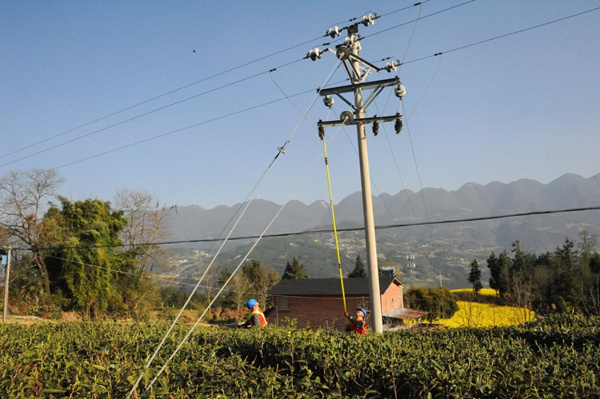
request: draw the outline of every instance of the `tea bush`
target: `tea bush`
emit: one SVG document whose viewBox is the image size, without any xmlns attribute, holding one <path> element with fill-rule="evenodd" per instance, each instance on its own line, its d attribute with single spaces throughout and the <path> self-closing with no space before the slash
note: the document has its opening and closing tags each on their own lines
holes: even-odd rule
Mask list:
<svg viewBox="0 0 600 399">
<path fill-rule="evenodd" d="M 333 331 L 285 328 L 245 329 L 200 327 L 196 330 L 144 397 L 152 398 L 261 398 L 265 397 L 314 398 L 434 398 L 599 397 L 600 319 L 575 315 L 550 316 L 520 326 L 508 327 L 397 331 L 359 336 Z M 21 398 L 123 398 L 129 392 L 168 328 L 166 324 L 83 323 L 49 323 L 26 326 L 10 324 L 0 326 L 0 397 Z M 135 397 L 139 397 L 187 332 L 189 325 L 177 326 L 151 365 L 145 372 Z"/>
</svg>

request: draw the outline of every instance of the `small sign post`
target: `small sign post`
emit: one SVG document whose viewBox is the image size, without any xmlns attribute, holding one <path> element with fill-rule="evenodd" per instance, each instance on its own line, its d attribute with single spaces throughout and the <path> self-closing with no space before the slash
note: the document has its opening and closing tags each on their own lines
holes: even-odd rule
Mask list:
<svg viewBox="0 0 600 399">
<path fill-rule="evenodd" d="M 2 250 L 2 265 L 5 265 L 5 270 L 4 301 L 3 322 L 6 323 L 7 321 L 8 304 L 9 290 L 9 281 L 10 269 L 11 249 L 10 245 L 6 250 Z"/>
</svg>

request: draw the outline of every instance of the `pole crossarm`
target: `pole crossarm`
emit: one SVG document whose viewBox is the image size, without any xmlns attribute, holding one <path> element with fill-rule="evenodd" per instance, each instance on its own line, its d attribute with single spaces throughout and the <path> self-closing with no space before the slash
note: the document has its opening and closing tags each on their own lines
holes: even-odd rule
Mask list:
<svg viewBox="0 0 600 399">
<path fill-rule="evenodd" d="M 386 87 L 393 86 L 397 86 L 401 85 L 399 77 L 363 83 L 358 83 L 325 89 L 319 89 L 317 90 L 320 95 L 324 97 L 328 96 L 335 95 L 356 111 L 357 110 L 356 105 L 345 98 L 342 94 L 345 93 L 353 93 L 358 90 L 374 90 L 370 94 L 364 101 L 362 105 L 362 109 L 365 110 Z"/>
<path fill-rule="evenodd" d="M 354 93 L 355 90 L 360 89 L 366 90 L 373 89 L 382 88 L 394 85 L 396 85 L 401 82 L 398 76 L 394 78 L 387 79 L 376 81 L 347 85 L 331 88 L 322 89 L 318 89 L 321 96 L 324 96 L 334 94 L 339 96 L 342 93 L 346 93 L 350 92 Z"/>
<path fill-rule="evenodd" d="M 399 114 L 389 116 L 378 116 L 363 118 L 354 118 L 353 120 L 345 119 L 326 121 L 319 120 L 317 124 L 320 127 L 331 127 L 343 125 L 355 125 L 359 123 L 363 123 L 368 124 L 375 122 L 385 122 L 394 121 L 399 118 Z"/>
</svg>

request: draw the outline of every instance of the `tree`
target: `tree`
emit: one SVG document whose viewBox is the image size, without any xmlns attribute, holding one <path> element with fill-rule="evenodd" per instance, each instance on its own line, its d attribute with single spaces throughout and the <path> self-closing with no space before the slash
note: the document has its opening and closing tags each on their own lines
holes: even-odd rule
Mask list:
<svg viewBox="0 0 600 399">
<path fill-rule="evenodd" d="M 536 260 L 536 256 L 532 254 L 527 253 L 521 249 L 520 241 L 516 240 L 512 245 L 513 258 L 508 268 L 508 275 L 509 281 L 508 290 L 511 303 L 519 307 L 531 308 L 534 294 L 533 284 L 534 268 Z"/>
<path fill-rule="evenodd" d="M 600 255 L 598 252 L 594 252 L 589 261 L 589 267 L 591 276 L 587 284 L 587 291 L 583 293 L 584 297 L 582 301 L 586 313 L 598 316 L 600 315 Z"/>
<path fill-rule="evenodd" d="M 596 234 L 590 234 L 587 230 L 583 230 L 578 234 L 579 240 L 577 244 L 577 249 L 582 258 L 583 263 L 589 264 L 589 259 L 594 253 L 598 242 L 598 238 Z"/>
<path fill-rule="evenodd" d="M 490 271 L 491 275 L 489 280 L 490 288 L 495 289 L 497 292 L 499 297 L 504 297 L 507 295 L 509 287 L 508 270 L 510 260 L 505 249 L 497 258 L 493 251 L 487 261 L 487 265 Z"/>
<path fill-rule="evenodd" d="M 118 235 L 126 224 L 127 220 L 120 211 L 112 211 L 109 202 L 104 202 L 97 199 L 73 202 L 60 196 L 61 208 L 52 205 L 44 217 L 44 223 L 52 227 L 44 237 L 44 241 L 49 248 L 45 258 L 48 269 L 49 278 L 54 289 L 62 294 L 68 304 L 68 308 L 78 311 L 86 317 L 98 318 L 110 311 L 115 311 L 123 305 L 122 292 L 136 282 L 130 279 L 133 268 L 133 260 L 130 252 L 114 250 L 123 244 Z M 147 286 L 144 291 L 149 292 Z"/>
<path fill-rule="evenodd" d="M 582 277 L 583 281 L 588 285 L 593 279 L 593 273 L 591 269 L 591 262 L 593 257 L 596 252 L 595 250 L 597 243 L 597 235 L 593 234 L 589 234 L 588 230 L 584 230 L 579 233 L 579 240 L 577 244 L 577 250 L 579 254 L 580 258 L 579 260 L 581 269 Z M 586 292 L 588 288 L 590 287 L 586 287 Z"/>
<path fill-rule="evenodd" d="M 231 279 L 225 289 L 225 294 L 222 301 L 223 306 L 237 310 L 242 310 L 245 305 L 245 302 L 250 298 L 252 290 L 252 283 L 242 274 L 236 274 Z M 223 284 L 231 276 L 230 274 L 223 280 Z"/>
<path fill-rule="evenodd" d="M 28 171 L 12 171 L 0 179 L 0 225 L 12 239 L 32 252 L 31 262 L 38 270 L 40 279 L 46 295 L 50 295 L 50 286 L 47 269 L 43 255 L 38 249 L 40 237 L 44 228 L 41 222 L 43 213 L 48 207 L 58 188 L 65 181 L 56 170 L 35 168 Z"/>
<path fill-rule="evenodd" d="M 578 296 L 578 292 L 581 284 L 577 268 L 577 255 L 574 249 L 575 244 L 567 238 L 562 247 L 557 247 L 554 258 L 553 277 L 553 282 L 554 300 L 553 302 L 560 311 L 565 311 L 568 305 L 574 306 Z"/>
<path fill-rule="evenodd" d="M 363 260 L 362 259 L 359 253 L 356 258 L 354 270 L 347 276 L 350 278 L 362 278 L 367 277 L 367 275 Z"/>
<path fill-rule="evenodd" d="M 479 268 L 478 263 L 476 259 L 472 259 L 474 260 L 471 263 L 471 268 L 468 279 L 468 282 L 472 284 L 473 286 L 473 290 L 476 294 L 477 293 L 482 289 L 481 276 L 481 271 Z"/>
<path fill-rule="evenodd" d="M 298 261 L 297 257 L 294 255 L 292 262 L 287 262 L 284 272 L 281 279 L 307 279 L 308 277 L 303 263 Z"/>
<path fill-rule="evenodd" d="M 166 254 L 161 246 L 155 245 L 158 241 L 166 239 L 168 235 L 166 228 L 166 223 L 171 212 L 175 210 L 174 206 L 168 207 L 146 191 L 140 190 L 121 189 L 117 193 L 115 199 L 115 208 L 122 211 L 128 222 L 121 232 L 121 237 L 127 247 L 134 252 L 137 272 L 141 273 L 148 268 L 152 270 L 154 264 L 165 260 Z"/>
<path fill-rule="evenodd" d="M 257 299 L 264 306 L 266 306 L 267 294 L 268 290 L 281 280 L 279 274 L 270 268 L 263 266 L 261 262 L 253 258 L 242 267 L 242 274 L 250 284 L 250 288 L 247 294 L 248 298 L 252 297 Z"/>
<path fill-rule="evenodd" d="M 451 318 L 458 309 L 458 305 L 452 293 L 445 287 L 436 288 L 420 287 L 412 287 L 406 292 L 404 300 L 411 308 L 429 312 L 429 313 L 425 318 L 431 322 L 434 320 L 441 318 Z"/>
</svg>

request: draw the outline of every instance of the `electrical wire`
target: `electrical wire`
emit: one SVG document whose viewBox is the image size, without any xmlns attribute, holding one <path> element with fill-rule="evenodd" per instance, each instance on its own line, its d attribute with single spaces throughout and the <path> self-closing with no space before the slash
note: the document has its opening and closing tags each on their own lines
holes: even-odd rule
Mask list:
<svg viewBox="0 0 600 399">
<path fill-rule="evenodd" d="M 303 42 L 269 54 L 239 65 L 214 74 L 204 78 L 168 91 L 135 104 L 90 121 L 49 137 L 4 154 L 5 157 L 12 155 L 80 129 L 138 107 L 174 93 L 229 73 L 239 69 L 289 51 L 308 44 L 328 36 L 327 34 Z M 194 96 L 168 105 L 138 116 L 118 123 L 97 131 L 90 133 L 94 134 L 130 121 L 149 114 L 197 97 L 198 96 Z M 2 167 L 23 160 L 79 139 L 70 140 L 61 144 L 16 160 L 0 165 Z M 384 17 L 430 1 L 426 0 L 385 14 L 378 17 Z M 201 95 L 224 88 L 256 76 L 262 75 L 264 72 L 245 79 L 237 81 L 201 94 Z M 299 61 L 295 61 L 269 70 L 271 72 Z M 357 16 L 349 21 L 358 20 Z M 89 134 L 79 137 L 81 138 L 89 136 Z"/>
<path fill-rule="evenodd" d="M 143 395 L 149 390 L 158 377 L 166 367 L 168 363 L 175 355 L 184 343 L 208 310 L 216 300 L 229 282 L 253 250 L 260 240 L 274 222 L 284 208 L 284 204 L 262 233 L 256 240 L 254 244 L 231 275 L 225 282 L 206 309 L 201 315 L 177 348 L 148 386 L 145 387 Z M 150 366 L 177 322 L 180 316 L 196 291 L 196 287 L 182 308 L 161 342 L 149 360 L 129 393 L 127 399 L 135 392 L 146 371 Z M 314 104 L 320 94 L 320 90 L 316 95 L 284 144 L 271 162 L 261 180 L 263 181 L 270 172 L 278 159 L 280 154 L 285 153 L 285 149 L 295 135 L 299 127 Z M 230 231 L 228 237 L 232 234 L 239 221 L 240 221 L 251 202 L 251 201 L 245 206 L 244 210 Z M 327 77 L 323 86 L 330 80 L 338 66 L 337 63 Z M 198 284 L 199 285 L 212 265 L 218 254 L 217 254 L 206 269 Z M 219 250 L 223 248 L 227 240 L 224 240 Z"/>
<path fill-rule="evenodd" d="M 186 98 L 149 111 L 135 116 L 100 129 L 98 129 L 88 133 L 69 140 L 55 145 L 9 162 L 0 165 L 1 168 L 46 152 L 88 137 L 126 123 L 149 115 L 157 112 L 188 101 L 231 86 L 251 79 L 268 73 L 271 71 L 264 71 L 259 73 L 237 80 Z M 275 70 L 302 61 L 302 59 L 300 59 L 271 70 Z"/>
<path fill-rule="evenodd" d="M 15 160 L 0 164 L 0 168 L 7 166 L 32 157 L 63 146 L 79 140 L 96 134 L 126 123 L 157 112 L 170 107 L 233 85 L 264 74 L 265 72 L 261 72 L 250 76 L 184 99 L 149 111 L 105 127 L 41 150 Z M 9 153 L 8 155 L 16 153 L 42 143 L 105 119 L 157 99 L 213 78 L 278 54 L 288 51 L 316 40 L 317 38 L 268 55 L 241 65 L 189 84 L 152 98 L 108 115 L 68 130 L 64 132 Z M 271 72 L 298 62 L 304 59 L 297 60 L 269 70 Z M 396 12 L 406 10 L 410 6 L 385 14 L 386 16 Z M 102 156 L 115 151 L 108 151 L 96 156 Z M 97 157 L 93 156 L 85 159 L 87 160 Z M 419 3 L 415 3 L 413 6 L 419 5 Z M 143 140 L 135 144 L 144 142 Z"/>
<path fill-rule="evenodd" d="M 383 230 L 396 228 L 444 224 L 449 224 L 470 222 L 530 216 L 588 211 L 600 210 L 600 206 L 596 206 L 553 210 L 534 211 L 519 213 L 456 219 L 393 224 L 375 226 L 375 230 Z M 296 232 L 290 232 L 265 235 L 262 238 L 275 238 L 319 234 L 330 234 L 334 231 L 331 229 L 312 229 Z M 167 241 L 146 244 L 142 243 L 137 245 L 168 245 L 198 243 L 203 243 L 220 242 L 226 240 L 223 238 L 207 238 L 203 239 L 198 239 Z M 250 240 L 255 239 L 259 236 L 253 235 L 241 236 L 229 237 L 227 241 L 246 240 Z M 337 232 L 350 232 L 363 231 L 365 227 L 358 227 L 354 228 L 338 228 Z M 123 247 L 125 245 L 122 244 L 118 245 L 107 245 L 91 246 L 91 248 Z M 20 247 L 13 247 L 13 251 L 30 251 L 30 248 Z M 60 247 L 40 247 L 35 250 L 41 250 L 54 249 Z M 59 248 L 69 248 L 72 249 L 83 248 L 80 246 L 63 247 L 63 246 Z M 90 246 L 85 247 L 90 249 Z"/>
<path fill-rule="evenodd" d="M 404 53 L 401 59 L 402 60 L 406 59 L 406 54 L 407 54 L 415 34 L 418 23 L 420 20 L 422 11 L 423 9 L 421 4 L 419 7 L 419 12 L 418 16 L 415 21 L 415 23 L 408 42 Z M 400 71 L 402 66 L 403 65 L 400 65 Z"/>
<path fill-rule="evenodd" d="M 194 325 L 189 330 L 185 337 L 181 341 L 177 347 L 172 353 L 159 370 L 156 375 L 145 388 L 141 396 L 144 397 L 148 392 L 171 361 L 187 341 L 197 326 L 211 307 L 216 301 L 230 281 L 239 270 L 248 258 L 263 237 L 277 219 L 287 204 L 287 202 L 280 207 L 278 211 L 260 235 L 256 239 L 254 243 L 244 256 L 241 257 L 241 260 L 229 277 L 224 283 L 220 289 L 215 295 L 202 314 L 198 318 Z M 311 167 L 309 170 L 289 195 L 289 198 L 293 198 L 295 192 L 306 178 L 310 172 Z M 312 166 L 316 165 L 316 159 Z M 309 108 L 310 109 L 314 103 L 314 101 Z M 287 141 L 289 142 L 291 138 Z"/>
<path fill-rule="evenodd" d="M 407 198 L 408 203 L 412 213 L 416 218 L 416 214 L 413 207 L 408 194 L 406 190 L 406 186 L 402 177 L 398 162 L 390 142 L 385 125 L 383 125 L 384 134 L 398 173 L 405 193 Z M 408 42 L 405 49 L 404 53 L 401 59 L 405 59 L 413 39 L 418 23 L 421 18 L 421 14 L 423 10 L 422 2 L 413 4 L 415 6 L 419 5 L 419 12 L 418 16 L 414 21 L 415 23 Z M 385 104 L 383 114 L 384 114 L 392 94 L 391 91 L 388 95 L 388 98 Z M 399 74 L 402 68 L 403 64 L 401 63 L 399 67 L 398 74 Z M 391 213 L 386 203 L 386 207 L 391 217 Z M 419 233 L 422 235 L 421 229 L 419 229 Z M 374 105 L 377 107 L 377 104 Z M 423 235 L 422 238 L 424 240 Z"/>
<path fill-rule="evenodd" d="M 219 248 L 216 255 L 214 256 L 196 285 L 188 297 L 186 301 L 175 318 L 159 344 L 155 351 L 146 364 L 138 379 L 127 396 L 128 399 L 135 392 L 144 375 L 145 371 L 149 368 L 176 324 L 196 292 L 204 278 L 212 266 L 217 257 L 227 242 L 229 237 L 233 232 L 242 218 L 258 192 L 258 188 L 263 184 L 271 170 L 275 160 L 268 166 L 267 171 L 266 171 L 255 186 L 254 191 L 251 197 L 251 200 L 247 202 L 243 210 Z M 203 316 L 210 306 L 208 306 L 201 317 Z M 232 274 L 225 284 L 234 276 Z M 221 289 L 213 301 L 217 298 L 222 289 Z"/>
<path fill-rule="evenodd" d="M 344 132 L 345 136 L 350 144 L 351 147 L 356 155 L 358 156 L 358 151 L 353 140 L 350 137 L 348 133 L 345 128 L 345 125 L 342 125 L 341 129 L 342 128 Z M 374 187 L 374 191 L 379 195 L 383 194 L 382 193 L 379 189 L 375 181 L 371 175 L 370 178 L 370 182 L 373 187 Z M 388 206 L 386 202 L 382 200 L 382 203 L 391 217 L 392 213 Z M 333 105 L 332 108 L 333 110 Z"/>
<path fill-rule="evenodd" d="M 421 61 L 434 57 L 461 50 L 481 44 L 507 37 L 513 35 L 542 27 L 576 17 L 599 10 L 600 6 L 586 11 L 550 21 L 523 29 L 512 32 L 469 44 L 444 51 L 438 52 L 432 55 L 423 57 L 401 63 L 403 65 Z M 92 159 L 152 140 L 169 135 L 194 127 L 241 113 L 284 100 L 283 98 L 255 106 L 233 113 L 179 129 L 147 139 L 138 141 L 127 145 L 110 150 L 88 157 L 56 167 L 56 169 Z M 470 0 L 470 1 L 421 17 L 416 20 L 410 21 L 376 33 L 371 36 L 406 25 L 413 22 L 468 4 L 476 0 Z M 290 96 L 292 97 L 310 92 L 310 90 Z M 411 111 L 411 117 L 414 112 L 416 107 Z M 0 167 L 8 165 L 9 163 L 0 165 Z M 269 72 L 276 70 L 272 68 Z"/>
<path fill-rule="evenodd" d="M 280 98 L 275 100 L 274 100 L 233 112 L 213 118 L 187 126 L 154 136 L 121 146 L 99 153 L 77 160 L 60 165 L 51 169 L 59 169 L 112 153 L 144 143 L 168 136 L 193 128 L 207 124 L 240 114 L 285 100 L 287 98 Z M 294 96 L 298 96 L 315 91 L 314 90 L 309 90 L 292 95 Z"/>
<path fill-rule="evenodd" d="M 424 209 L 426 217 L 426 220 L 430 220 L 428 210 L 426 203 L 424 192 L 419 170 L 414 147 L 411 134 L 410 133 L 410 127 L 407 118 L 406 123 L 406 127 L 412 154 L 413 156 L 413 161 L 415 165 L 417 177 L 418 179 L 420 190 L 423 202 Z M 433 237 L 432 232 L 429 226 L 430 238 L 433 242 Z M 401 105 L 403 113 L 405 114 L 404 104 L 402 101 Z"/>
<path fill-rule="evenodd" d="M 419 58 L 404 62 L 403 64 L 413 63 L 444 54 L 461 50 L 474 46 L 495 40 L 531 30 L 569 19 L 599 10 L 599 7 L 575 14 L 519 30 L 487 39 L 451 49 L 439 52 L 432 55 Z M 129 119 L 110 126 L 106 128 L 101 129 L 80 137 L 35 153 L 0 165 L 0 167 L 3 167 L 39 154 L 80 139 L 115 126 L 122 124 L 134 119 L 179 103 L 188 100 L 187 98 L 176 103 L 162 107 L 141 115 Z M 156 136 L 148 140 L 143 140 L 115 149 L 103 152 L 80 160 L 65 164 L 58 168 L 67 166 L 105 155 L 119 150 L 167 135 L 175 133 L 186 128 L 183 128 L 163 135 Z M 476 0 L 471 0 L 424 16 L 420 16 L 418 19 L 406 22 L 384 30 L 375 33 L 365 37 L 365 38 L 374 36 L 378 34 L 386 32 L 425 18 L 445 12 L 470 3 Z M 241 81 L 251 78 L 250 77 L 222 86 L 226 87 Z M 226 72 L 237 69 L 237 67 L 224 72 L 212 76 L 218 76 Z M 196 126 L 204 123 L 201 123 L 187 127 L 188 128 Z M 272 54 L 274 55 L 288 50 L 288 49 Z M 288 48 L 290 49 L 297 47 L 303 44 L 299 44 L 299 45 Z M 255 62 L 268 57 L 263 57 L 253 62 Z M 263 72 L 252 77 L 264 74 L 267 72 Z M 279 67 L 280 68 L 289 65 L 288 63 Z M 272 68 L 269 72 L 278 69 L 278 68 Z M 262 106 L 272 103 L 271 101 L 266 103 Z M 291 63 L 299 62 L 301 60 L 296 60 Z M 90 122 L 90 123 L 84 125 L 86 126 L 94 122 Z M 152 100 L 148 100 L 142 103 L 145 103 Z M 257 107 L 252 107 L 248 109 L 253 109 Z M 127 108 L 128 109 L 133 108 L 134 106 Z M 184 87 L 189 87 L 191 84 Z M 99 119 L 106 119 L 104 117 Z M 216 89 L 211 90 L 215 91 Z"/>
<path fill-rule="evenodd" d="M 91 268 L 108 271 L 123 275 L 128 275 L 136 277 L 142 277 L 155 280 L 162 280 L 185 279 L 190 279 L 193 277 L 185 277 L 171 276 L 148 273 L 146 271 L 142 276 L 140 273 L 130 272 L 115 269 L 92 264 L 80 261 L 77 261 L 53 255 L 47 255 L 48 258 L 56 259 L 65 262 L 67 262 L 85 266 Z M 181 281 L 180 282 L 176 282 L 176 284 L 194 286 L 197 284 L 188 283 Z M 212 287 L 206 286 L 200 286 L 205 289 L 209 289 Z"/>
<path fill-rule="evenodd" d="M 330 176 L 329 169 L 329 165 L 326 146 L 326 141 L 323 133 L 321 138 L 323 145 L 323 152 L 325 164 L 328 187 L 332 220 L 332 224 L 334 236 L 337 258 L 340 280 L 344 311 L 345 313 L 347 310 L 346 299 L 345 294 L 343 278 L 341 262 L 340 253 L 340 248 L 338 238 L 335 215 L 333 199 Z"/>
<path fill-rule="evenodd" d="M 416 218 L 416 214 L 405 183 L 400 168 L 398 160 L 391 144 L 387 130 L 384 123 L 383 127 L 384 135 L 386 139 L 395 167 L 399 177 L 402 184 L 403 190 L 406 196 L 407 202 L 411 211 L 412 215 Z M 424 239 L 420 228 L 419 233 L 421 237 L 423 241 Z M 388 211 L 391 217 L 391 212 L 388 207 Z"/>
<path fill-rule="evenodd" d="M 457 5 L 428 14 L 424 16 L 419 16 L 419 18 L 396 25 L 382 30 L 369 35 L 365 35 L 363 39 L 367 39 L 380 34 L 399 28 L 420 20 L 424 19 L 446 12 L 466 5 L 474 2 L 476 0 L 471 0 L 464 2 Z"/>
<path fill-rule="evenodd" d="M 151 98 L 127 107 L 104 116 L 65 131 L 45 139 L 36 142 L 3 155 L 5 156 L 9 156 L 53 139 L 64 135 L 74 131 L 101 121 L 161 98 L 174 93 L 220 76 L 234 71 L 252 64 L 310 43 L 321 38 L 321 37 L 316 38 L 267 55 L 237 66 L 217 73 L 207 77 L 166 92 Z M 285 64 L 283 66 L 271 69 L 269 72 L 288 65 L 290 64 Z M 236 81 L 231 84 L 239 83 L 241 81 Z M 261 75 L 265 72 L 258 74 Z"/>
<path fill-rule="evenodd" d="M 404 62 L 406 64 L 422 61 L 426 59 L 466 49 L 467 48 L 479 45 L 504 38 L 525 32 L 543 27 L 577 17 L 600 10 L 600 7 L 596 7 L 585 11 L 567 16 L 529 27 L 514 31 L 504 34 L 475 42 L 448 50 L 437 52 L 432 55 L 427 56 Z"/>
<path fill-rule="evenodd" d="M 389 12 L 380 15 L 379 17 L 383 18 L 395 13 L 406 10 L 413 7 L 420 6 L 422 9 L 422 4 L 429 2 L 431 0 L 424 0 L 415 3 L 409 6 L 402 8 Z"/>
</svg>

